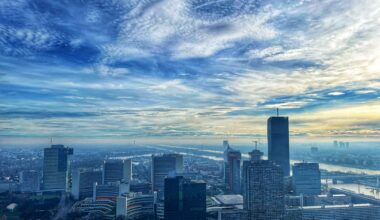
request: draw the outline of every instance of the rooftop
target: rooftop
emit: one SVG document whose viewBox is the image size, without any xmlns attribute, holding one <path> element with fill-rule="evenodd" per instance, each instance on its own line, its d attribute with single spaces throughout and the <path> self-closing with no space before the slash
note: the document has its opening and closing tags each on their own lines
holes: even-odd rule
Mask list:
<svg viewBox="0 0 380 220">
<path fill-rule="evenodd" d="M 329 188 L 333 188 L 343 190 L 349 191 L 352 193 L 354 193 L 368 196 L 372 197 L 376 199 L 380 199 L 380 194 L 378 189 L 374 189 L 374 187 L 370 187 L 365 185 L 357 184 L 335 184 L 333 185 L 329 185 Z"/>
<path fill-rule="evenodd" d="M 304 206 L 303 209 L 319 209 L 323 208 L 328 209 L 343 208 L 347 208 L 354 207 L 352 208 L 367 207 L 371 207 L 374 205 L 367 203 L 364 203 L 362 204 L 343 205 L 334 205 L 318 206 Z"/>
<path fill-rule="evenodd" d="M 216 195 L 215 198 L 221 205 L 239 205 L 243 204 L 243 199 L 242 195 L 236 194 L 232 195 Z"/>
</svg>

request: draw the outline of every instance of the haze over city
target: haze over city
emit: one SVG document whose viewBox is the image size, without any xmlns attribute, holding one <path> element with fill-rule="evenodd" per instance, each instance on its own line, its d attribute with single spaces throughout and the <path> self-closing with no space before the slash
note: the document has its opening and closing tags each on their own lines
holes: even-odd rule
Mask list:
<svg viewBox="0 0 380 220">
<path fill-rule="evenodd" d="M 57 138 L 58 142 L 79 143 L 90 143 L 94 140 L 106 143 L 143 142 L 191 142 L 220 143 L 220 139 L 227 138 L 242 142 L 259 138 L 266 139 L 266 117 L 276 114 L 276 108 L 280 108 L 280 115 L 290 116 L 291 139 L 295 141 L 323 141 L 330 142 L 334 139 L 369 141 L 378 141 L 380 136 L 379 126 L 380 122 L 380 46 L 378 42 L 380 34 L 380 2 L 371 0 L 357 1 L 352 0 L 344 1 L 327 0 L 323 1 L 244 1 L 194 1 L 173 0 L 153 1 L 0 1 L 0 126 L 1 144 L 14 143 L 49 143 L 50 137 Z"/>
<path fill-rule="evenodd" d="M 380 0 L 78 0 L 0 0 L 0 220 L 343 220 L 380 220 Z"/>
</svg>

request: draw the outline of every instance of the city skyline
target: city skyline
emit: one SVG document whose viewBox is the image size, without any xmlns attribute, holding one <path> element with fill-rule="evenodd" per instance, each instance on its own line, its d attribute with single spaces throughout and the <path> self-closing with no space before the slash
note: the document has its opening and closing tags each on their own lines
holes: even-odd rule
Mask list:
<svg viewBox="0 0 380 220">
<path fill-rule="evenodd" d="M 280 107 L 280 116 L 289 116 L 289 126 L 292 142 L 314 140 L 353 140 L 380 141 L 380 46 L 377 41 L 380 34 L 380 2 L 376 1 L 272 1 L 180 1 L 164 0 L 159 2 L 149 1 L 71 1 L 66 2 L 46 1 L 31 2 L 17 1 L 2 1 L 0 5 L 0 144 L 29 142 L 46 143 L 52 137 L 62 143 L 88 142 L 111 143 L 140 141 L 205 142 L 219 143 L 223 138 L 246 143 L 250 140 L 266 137 L 266 119 L 276 113 L 275 109 Z"/>
</svg>

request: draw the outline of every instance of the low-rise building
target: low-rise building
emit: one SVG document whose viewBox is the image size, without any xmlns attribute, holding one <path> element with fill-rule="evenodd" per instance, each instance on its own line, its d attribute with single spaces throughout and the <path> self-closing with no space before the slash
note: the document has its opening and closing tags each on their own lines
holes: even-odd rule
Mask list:
<svg viewBox="0 0 380 220">
<path fill-rule="evenodd" d="M 132 193 L 128 193 L 121 196 L 117 197 L 117 204 L 116 213 L 117 217 L 121 216 L 129 220 L 140 219 L 149 217 L 154 216 L 154 197 L 152 194 Z"/>
<path fill-rule="evenodd" d="M 286 220 L 317 220 L 321 219 L 326 220 L 380 220 L 380 206 L 377 206 L 369 204 L 351 204 L 349 205 L 337 205 L 315 206 L 308 206 L 290 209 L 286 209 Z"/>
<path fill-rule="evenodd" d="M 219 195 L 211 197 L 208 200 L 207 215 L 208 219 L 219 220 L 247 220 L 248 218 L 248 213 L 247 211 L 243 209 L 243 198 L 242 196 L 238 194 L 233 194 L 235 195 Z"/>
</svg>

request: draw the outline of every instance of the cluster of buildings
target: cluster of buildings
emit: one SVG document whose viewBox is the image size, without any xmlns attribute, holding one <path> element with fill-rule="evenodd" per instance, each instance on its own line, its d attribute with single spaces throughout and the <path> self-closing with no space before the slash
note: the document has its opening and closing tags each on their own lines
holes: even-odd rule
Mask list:
<svg viewBox="0 0 380 220">
<path fill-rule="evenodd" d="M 21 189 L 25 192 L 33 192 L 46 193 L 58 192 L 65 196 L 72 195 L 76 201 L 69 212 L 85 213 L 84 218 L 119 219 L 198 220 L 228 220 L 232 219 L 251 220 L 295 220 L 324 219 L 328 220 L 359 219 L 380 219 L 380 205 L 367 200 L 358 202 L 350 195 L 337 189 L 332 190 L 322 195 L 321 174 L 318 163 L 312 163 L 300 162 L 290 166 L 289 149 L 289 122 L 287 117 L 274 116 L 268 119 L 267 129 L 268 141 L 268 159 L 263 159 L 263 153 L 256 148 L 249 152 L 249 159 L 244 161 L 241 152 L 232 148 L 227 141 L 223 142 L 224 149 L 222 170 L 223 176 L 224 189 L 222 193 L 209 195 L 211 186 L 204 180 L 195 180 L 191 174 L 184 172 L 184 164 L 183 155 L 175 153 L 159 154 L 153 154 L 151 158 L 150 183 L 144 182 L 133 178 L 132 171 L 133 159 L 113 159 L 105 160 L 102 166 L 96 169 L 71 169 L 70 158 L 73 154 L 73 149 L 62 145 L 53 145 L 49 148 L 44 149 L 43 169 L 42 182 L 39 172 L 33 171 L 23 171 L 20 176 Z"/>
<path fill-rule="evenodd" d="M 87 213 L 86 218 L 90 218 L 99 216 L 103 219 L 154 219 L 178 219 L 178 216 L 183 216 L 179 219 L 206 219 L 206 183 L 201 181 L 195 181 L 185 177 L 188 174 L 183 174 L 183 155 L 177 154 L 160 154 L 152 155 L 151 160 L 151 183 L 142 182 L 132 178 L 132 159 L 126 159 L 122 160 L 116 159 L 105 160 L 101 168 L 97 169 L 76 169 L 70 172 L 70 157 L 73 153 L 73 149 L 60 145 L 52 145 L 51 147 L 44 150 L 42 186 L 35 185 L 40 181 L 38 172 L 32 171 L 25 172 L 22 176 L 22 186 L 29 186 L 28 190 L 31 192 L 48 193 L 61 193 L 62 196 L 71 194 L 77 202 L 71 207 L 70 212 Z"/>
<path fill-rule="evenodd" d="M 350 194 L 332 187 L 322 196 L 321 174 L 318 163 L 299 162 L 290 167 L 289 150 L 289 125 L 288 118 L 276 116 L 268 119 L 267 129 L 268 147 L 268 160 L 262 159 L 263 153 L 256 149 L 249 153 L 249 160 L 241 161 L 242 156 L 240 152 L 231 148 L 226 140 L 223 144 L 225 148 L 224 157 L 224 175 L 226 187 L 226 193 L 235 194 L 229 196 L 230 200 L 235 202 L 226 202 L 213 203 L 207 210 L 218 214 L 214 214 L 218 220 L 229 219 L 266 220 L 264 219 L 281 220 L 285 219 L 294 220 L 324 219 L 329 220 L 360 219 L 380 219 L 380 207 L 377 199 L 369 200 L 355 200 L 355 193 Z M 242 204 L 240 199 L 239 194 L 242 194 Z"/>
</svg>

